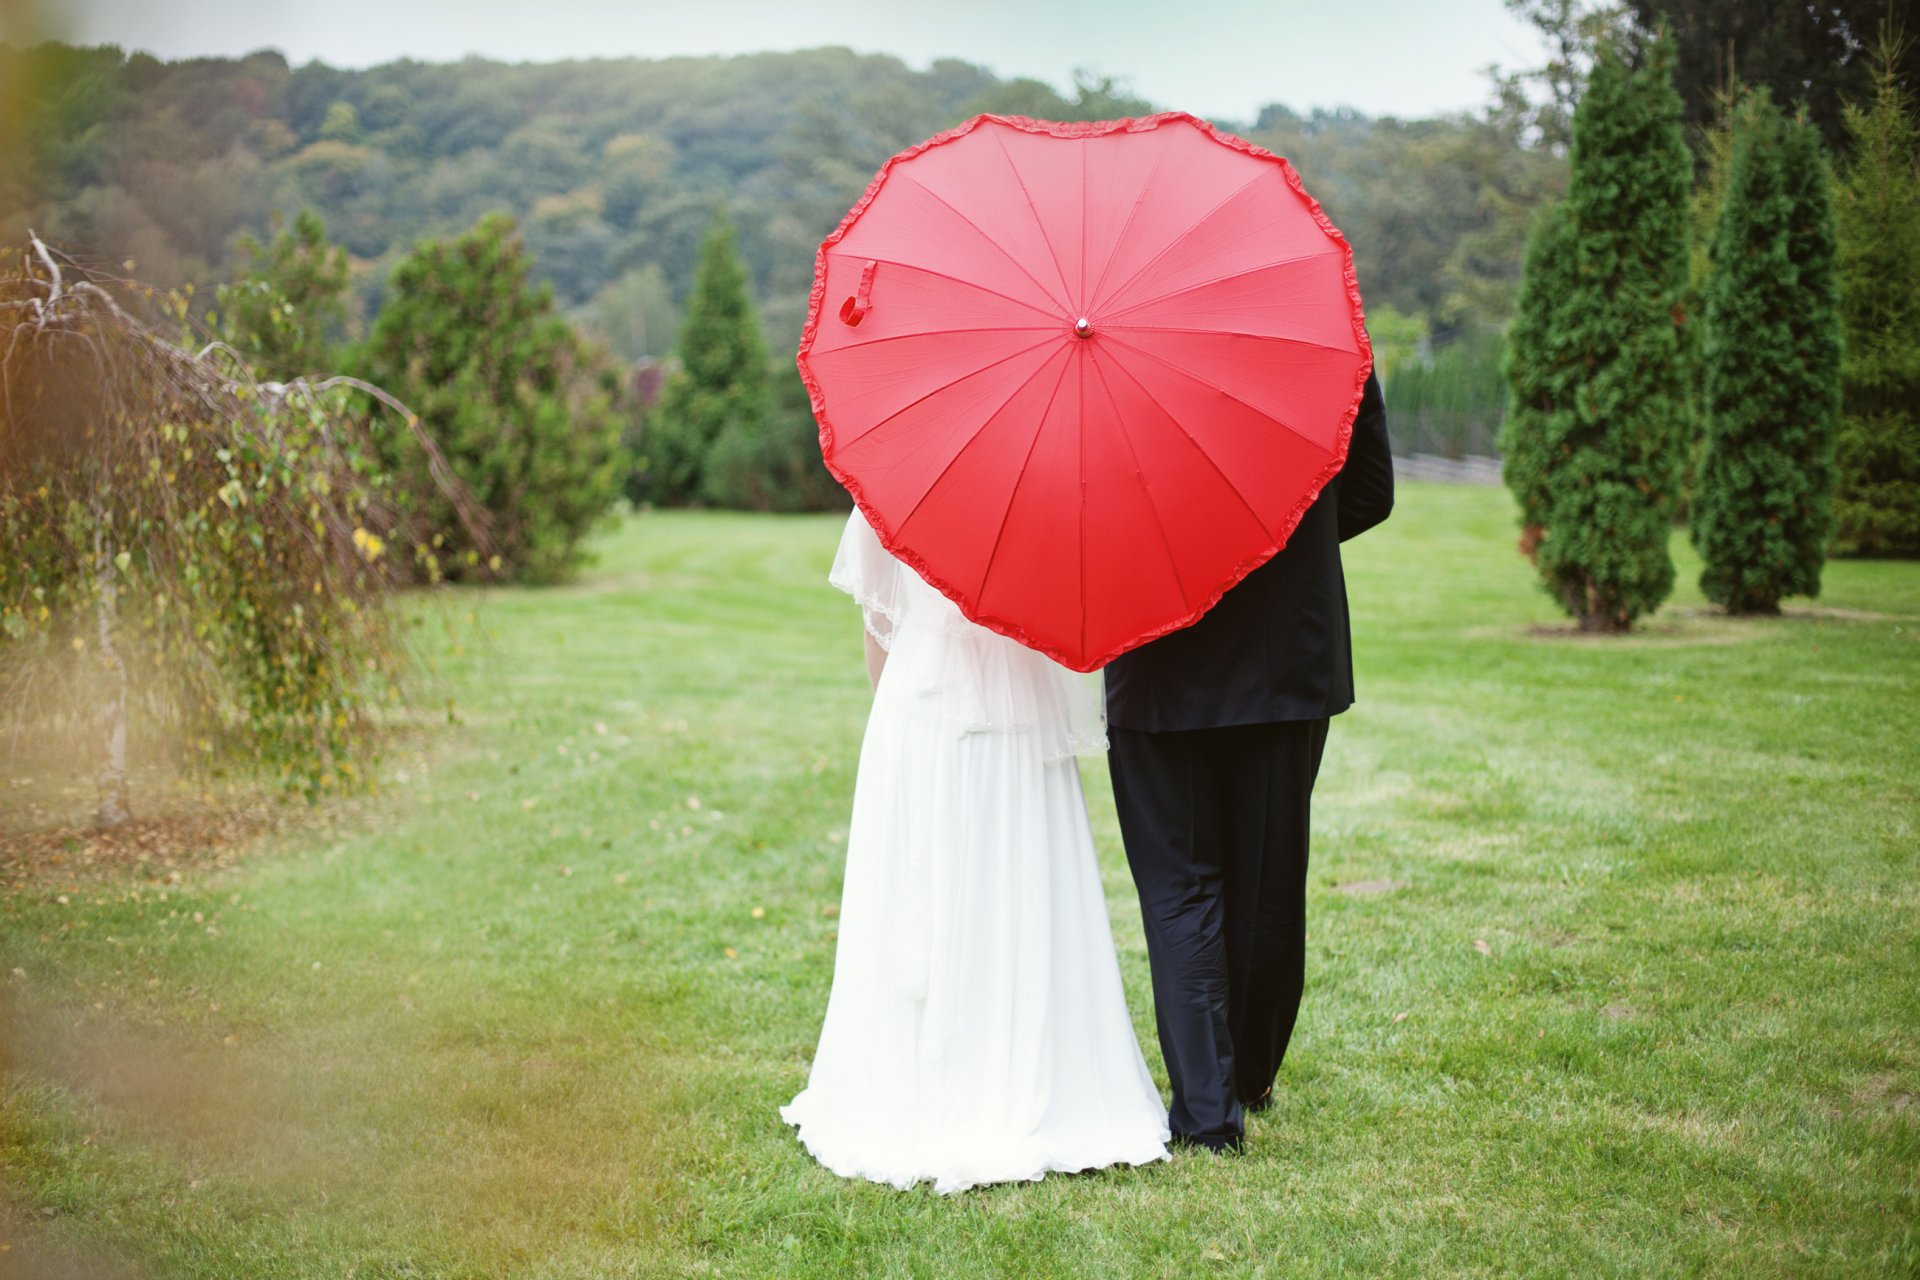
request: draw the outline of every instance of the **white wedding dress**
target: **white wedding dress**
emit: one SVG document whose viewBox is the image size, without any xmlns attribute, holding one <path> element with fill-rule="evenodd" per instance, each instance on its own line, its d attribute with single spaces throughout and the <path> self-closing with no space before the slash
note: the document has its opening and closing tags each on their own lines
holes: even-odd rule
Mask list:
<svg viewBox="0 0 1920 1280">
<path fill-rule="evenodd" d="M 905 1187 L 929 1180 L 939 1192 L 1166 1157 L 1166 1110 L 1145 1066 L 1126 1007 L 1075 756 L 1104 748 L 1098 683 L 965 619 L 951 602 L 886 552 L 857 508 L 847 524 L 829 580 L 861 603 L 869 630 L 889 652 L 869 716 L 855 784 L 833 985 L 808 1085 L 781 1113 L 816 1159 L 837 1174 Z"/>
</svg>

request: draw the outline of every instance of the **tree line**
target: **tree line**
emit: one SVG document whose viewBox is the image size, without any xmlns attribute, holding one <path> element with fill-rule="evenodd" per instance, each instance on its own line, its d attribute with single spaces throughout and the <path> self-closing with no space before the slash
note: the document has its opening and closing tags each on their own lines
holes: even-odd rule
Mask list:
<svg viewBox="0 0 1920 1280">
<path fill-rule="evenodd" d="M 1869 97 L 1844 104 L 1842 118 L 1851 146 L 1836 187 L 1817 121 L 1804 104 L 1783 110 L 1766 88 L 1730 83 L 1703 151 L 1697 187 L 1673 73 L 1678 45 L 1668 37 L 1619 27 L 1603 35 L 1573 115 L 1569 194 L 1540 212 L 1530 236 L 1506 363 L 1511 406 L 1503 430 L 1507 480 L 1519 502 L 1523 548 L 1548 591 L 1585 630 L 1623 631 L 1667 598 L 1675 578 L 1668 547 L 1671 520 L 1684 513 L 1703 561 L 1702 592 L 1732 613 L 1777 613 L 1783 597 L 1817 594 L 1828 553 L 1920 555 L 1920 192 L 1913 102 L 1897 71 L 1907 46 L 1889 25 L 1870 59 Z"/>
</svg>

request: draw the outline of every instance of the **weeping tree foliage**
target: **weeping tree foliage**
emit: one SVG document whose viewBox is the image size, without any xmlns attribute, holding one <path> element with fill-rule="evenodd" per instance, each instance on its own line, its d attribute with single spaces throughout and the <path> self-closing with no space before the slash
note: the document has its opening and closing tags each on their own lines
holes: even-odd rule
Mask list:
<svg viewBox="0 0 1920 1280">
<path fill-rule="evenodd" d="M 1912 42 L 1885 31 L 1873 59 L 1873 97 L 1867 105 L 1849 105 L 1844 115 L 1854 154 L 1838 188 L 1840 305 L 1845 339 L 1842 367 L 1843 410 L 1837 445 L 1835 503 L 1837 555 L 1920 557 L 1920 128 L 1910 87 L 1903 85 L 1896 71 Z"/>
<path fill-rule="evenodd" d="M 185 298 L 164 298 L 83 269 L 33 239 L 0 276 L 0 620 L 0 747 L 31 750 L 38 732 L 61 733 L 97 717 L 100 822 L 128 819 L 128 729 L 136 721 L 170 733 L 184 758 L 261 770 L 310 795 L 357 780 L 373 747 L 370 707 L 393 691 L 405 661 L 388 604 L 398 560 L 431 577 L 437 564 L 429 547 L 392 550 L 372 531 L 397 517 L 372 441 L 345 400 L 358 392 L 404 409 L 379 389 L 353 379 L 265 383 L 224 343 L 190 351 L 160 331 L 187 332 Z M 445 499 L 472 519 L 464 493 L 448 478 Z M 432 441 L 415 434 L 418 445 L 446 476 Z"/>
<path fill-rule="evenodd" d="M 535 583 L 562 579 L 578 564 L 586 535 L 606 514 L 619 489 L 623 467 L 611 372 L 555 309 L 550 288 L 529 282 L 530 260 L 509 216 L 495 213 L 453 239 L 422 242 L 397 265 L 361 360 L 370 378 L 410 403 L 424 425 L 423 434 L 382 437 L 383 460 L 408 511 L 405 539 L 439 547 L 448 576 L 504 575 Z M 486 513 L 493 554 L 483 554 L 431 472 L 432 460 L 419 445 L 431 438 Z"/>
<path fill-rule="evenodd" d="M 1512 380 L 1517 414 L 1508 437 L 1524 456 L 1514 486 L 1521 496 L 1528 549 L 1548 591 L 1586 631 L 1624 631 L 1668 596 L 1675 576 L 1667 545 L 1689 418 L 1680 327 L 1687 268 L 1687 204 L 1692 166 L 1681 135 L 1668 41 L 1654 38 L 1639 50 L 1637 66 L 1619 39 L 1602 44 L 1576 113 L 1564 229 L 1530 249 L 1531 268 L 1550 274 L 1514 322 Z M 1562 358 L 1577 363 L 1572 379 L 1549 373 Z"/>
<path fill-rule="evenodd" d="M 734 506 L 746 474 L 765 450 L 769 413 L 768 354 L 749 292 L 745 267 L 735 249 L 733 228 L 723 209 L 716 212 L 704 240 L 678 340 L 678 368 L 669 376 L 647 425 L 646 467 L 652 497 L 668 503 L 704 499 Z"/>
<path fill-rule="evenodd" d="M 1693 535 L 1704 564 L 1700 585 L 1709 599 L 1736 613 L 1776 613 L 1784 595 L 1817 595 L 1830 525 L 1833 435 L 1839 404 L 1839 331 L 1836 304 L 1834 228 L 1824 155 L 1810 124 L 1785 121 L 1762 90 L 1743 104 L 1735 129 L 1736 143 L 1711 252 L 1712 268 L 1707 281 L 1703 369 L 1706 445 L 1692 510 Z"/>
</svg>

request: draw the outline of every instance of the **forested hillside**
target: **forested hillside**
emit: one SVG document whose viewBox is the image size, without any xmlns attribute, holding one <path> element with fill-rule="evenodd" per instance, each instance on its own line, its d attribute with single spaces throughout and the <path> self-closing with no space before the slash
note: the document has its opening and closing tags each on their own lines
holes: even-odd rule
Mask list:
<svg viewBox="0 0 1920 1280">
<path fill-rule="evenodd" d="M 537 269 L 573 316 L 627 359 L 666 354 L 702 233 L 718 203 L 729 208 L 772 346 L 791 347 L 803 316 L 814 248 L 889 154 L 982 109 L 1089 119 L 1182 105 L 1139 102 L 1110 81 L 1083 79 L 1064 94 L 1031 80 L 1003 81 L 980 67 L 947 59 L 924 70 L 839 48 L 725 58 L 617 59 L 530 65 L 396 62 L 357 72 L 314 63 L 292 68 L 279 53 L 169 63 L 115 49 L 46 45 L 27 50 L 0 47 L 0 80 L 13 100 L 0 144 L 0 235 L 14 243 L 27 226 L 107 261 L 134 260 L 139 277 L 157 285 L 206 284 L 232 275 L 238 239 L 310 205 L 353 257 L 356 328 L 377 308 L 390 265 L 419 237 L 455 235 L 495 209 L 516 215 Z M 1521 109 L 1497 104 L 1482 115 L 1415 122 L 1270 106 L 1255 120 L 1218 122 L 1290 157 L 1353 243 L 1370 311 L 1390 306 L 1436 331 L 1498 325 L 1509 311 L 1527 211 L 1563 182 L 1564 162 Z"/>
</svg>

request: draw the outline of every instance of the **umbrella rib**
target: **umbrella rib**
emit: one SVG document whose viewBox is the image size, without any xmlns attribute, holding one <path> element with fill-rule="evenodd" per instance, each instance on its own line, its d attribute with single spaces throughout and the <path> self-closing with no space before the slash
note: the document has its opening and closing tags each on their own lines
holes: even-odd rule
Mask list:
<svg viewBox="0 0 1920 1280">
<path fill-rule="evenodd" d="M 1078 148 L 1081 172 L 1080 181 L 1080 230 L 1077 238 L 1079 265 L 1077 298 L 1083 300 L 1087 297 L 1086 284 L 1086 256 L 1088 225 L 1088 198 L 1087 159 L 1089 148 L 1083 146 Z"/>
<path fill-rule="evenodd" d="M 974 281 L 911 262 L 897 259 L 875 257 L 857 252 L 838 255 L 864 262 L 869 261 L 898 267 L 943 279 L 1026 308 L 1055 321 L 1059 316 L 1027 300 L 989 288 Z"/>
<path fill-rule="evenodd" d="M 1168 153 L 1168 148 L 1162 148 L 1156 156 L 1153 166 L 1138 192 L 1124 222 L 1114 238 L 1093 290 L 1096 295 L 1101 292 L 1119 247 L 1126 240 L 1127 234 L 1145 201 L 1146 193 L 1151 189 Z"/>
<path fill-rule="evenodd" d="M 1276 171 L 1268 170 L 1264 169 L 1224 196 L 1183 231 L 1137 268 L 1110 293 L 1104 296 L 1101 301 L 1121 292 L 1175 248 L 1201 229 L 1214 215 L 1241 194 Z M 1100 304 L 1096 304 L 1089 310 L 1098 310 Z"/>
<path fill-rule="evenodd" d="M 1065 304 L 1053 296 L 1049 290 L 1021 264 L 1013 254 L 944 197 L 913 176 L 902 171 L 897 176 L 913 183 L 948 210 L 965 225 L 973 229 L 983 241 L 989 245 L 1039 289 L 1044 296 L 1064 312 L 1068 309 Z"/>
<path fill-rule="evenodd" d="M 1079 506 L 1077 524 L 1078 539 L 1079 651 L 1083 656 L 1087 650 L 1087 550 L 1086 523 L 1087 493 L 1085 454 L 1087 414 L 1086 369 L 1091 360 L 1090 353 L 1088 357 L 1076 360 L 1078 367 L 1080 413 L 1078 417 L 1078 450 Z M 1083 224 L 1082 245 L 1082 286 L 1084 290 L 1084 253 L 1085 237 Z M 1083 147 L 1083 175 L 1085 149 Z"/>
<path fill-rule="evenodd" d="M 1258 341 L 1280 343 L 1348 355 L 1358 355 L 1356 350 L 1282 335 L 1251 333 L 1238 330 L 1177 326 L 1145 325 L 1115 326 L 1110 325 L 1106 331 L 1111 334 L 1117 329 L 1122 332 L 1142 332 L 1158 334 L 1185 334 L 1240 337 Z"/>
<path fill-rule="evenodd" d="M 816 353 L 823 356 L 885 343 L 932 336 L 944 337 L 958 334 L 981 333 L 1058 332 L 1058 325 L 1027 325 L 1023 326 L 1001 325 L 993 325 L 948 329 L 923 329 L 912 332 L 871 338 L 861 342 L 843 344 Z M 1220 332 L 1212 330 L 1198 330 L 1207 333 Z"/>
<path fill-rule="evenodd" d="M 1166 523 L 1158 506 L 1152 499 L 1150 486 L 1142 485 L 1143 493 L 1147 494 L 1147 504 L 1153 516 L 1174 582 L 1181 595 L 1183 603 L 1188 599 L 1188 591 L 1181 573 L 1166 531 Z M 1141 467 L 1138 452 L 1132 440 L 1124 418 L 1105 372 L 1096 360 L 1096 369 L 1103 387 L 1114 410 L 1115 420 L 1119 427 L 1121 437 L 1127 448 L 1129 456 L 1136 472 L 1144 477 L 1144 472 Z M 1152 399 L 1151 394 L 1142 389 L 1143 393 Z M 1161 407 L 1164 414 L 1166 409 L 1158 405 L 1158 401 L 1154 401 L 1157 407 Z M 1085 641 L 1083 636 L 1082 644 L 1084 649 Z M 1219 471 L 1217 463 L 1214 470 Z M 1242 498 L 1243 506 L 1246 501 Z M 1256 523 L 1259 518 L 1255 515 Z M 1169 420 L 1173 420 L 1168 413 Z"/>
<path fill-rule="evenodd" d="M 1013 492 L 1009 496 L 1006 507 L 1002 514 L 976 596 L 979 608 L 984 612 L 987 586 L 997 559 L 997 554 L 1020 487 L 1027 476 L 1032 455 L 1063 383 L 1068 364 L 1063 362 L 1060 374 L 1046 406 L 1038 417 L 1035 432 L 1029 443 Z"/>
<path fill-rule="evenodd" d="M 1036 203 L 1021 173 L 1013 161 L 997 130 L 988 130 L 987 135 L 993 138 L 1023 194 L 1035 226 L 1047 248 L 1063 287 L 1065 283 L 1064 270 L 1059 260 L 1057 251 L 1038 212 Z"/>
<path fill-rule="evenodd" d="M 1163 368 L 1169 368 L 1184 378 L 1190 378 L 1202 386 L 1217 391 L 1238 405 L 1244 405 L 1262 417 L 1280 424 L 1282 429 L 1305 441 L 1320 451 L 1327 452 L 1327 446 L 1313 438 L 1283 418 L 1276 418 L 1258 405 L 1218 384 L 1193 372 L 1157 355 L 1138 345 L 1108 333 L 1108 341 L 1119 347 L 1130 347 L 1141 354 L 1144 359 L 1149 359 Z M 1140 388 L 1143 392 L 1147 388 Z"/>
<path fill-rule="evenodd" d="M 941 483 L 966 450 L 998 415 L 997 411 L 988 417 L 970 436 L 955 449 L 952 455 L 907 512 L 895 524 L 896 531 L 903 530 L 912 520 L 926 500 Z M 1039 373 L 1037 369 L 1034 375 L 1029 376 L 1028 383 Z"/>
<path fill-rule="evenodd" d="M 868 437 L 902 414 L 934 396 L 952 388 L 969 379 L 1048 344 L 1056 339 L 1052 335 L 974 369 L 941 385 L 910 401 L 869 426 L 852 440 L 844 442 L 850 446 L 854 442 Z"/>
<path fill-rule="evenodd" d="M 1332 250 L 1297 255 L 1227 273 L 1141 300 L 1107 314 L 1110 322 L 1113 317 L 1159 302 L 1259 271 L 1324 257 L 1334 256 Z"/>
<path fill-rule="evenodd" d="M 1136 377 L 1121 365 L 1116 364 L 1116 368 L 1125 373 L 1146 398 L 1181 432 L 1234 494 L 1251 517 L 1260 528 L 1268 529 L 1267 522 L 1262 518 L 1235 481 L 1169 409 Z"/>
</svg>

